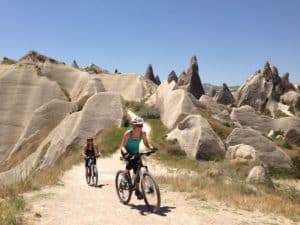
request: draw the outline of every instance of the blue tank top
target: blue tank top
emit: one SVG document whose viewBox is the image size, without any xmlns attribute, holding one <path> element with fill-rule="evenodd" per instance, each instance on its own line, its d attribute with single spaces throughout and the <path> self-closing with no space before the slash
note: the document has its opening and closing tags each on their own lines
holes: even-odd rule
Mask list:
<svg viewBox="0 0 300 225">
<path fill-rule="evenodd" d="M 142 139 L 142 132 L 140 133 L 140 137 L 136 140 L 132 138 L 133 133 L 133 129 L 130 129 L 130 135 L 127 142 L 126 147 L 127 151 L 132 154 L 136 154 L 139 153 L 139 146 Z"/>
</svg>

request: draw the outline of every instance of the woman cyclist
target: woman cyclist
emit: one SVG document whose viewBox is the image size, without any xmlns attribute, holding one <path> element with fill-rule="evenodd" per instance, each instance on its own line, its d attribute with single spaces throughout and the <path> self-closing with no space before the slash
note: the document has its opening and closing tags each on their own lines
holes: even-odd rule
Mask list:
<svg viewBox="0 0 300 225">
<path fill-rule="evenodd" d="M 142 130 L 143 128 L 144 121 L 141 117 L 137 117 L 131 120 L 132 128 L 124 133 L 121 145 L 121 152 L 122 156 L 126 159 L 130 159 L 130 156 L 134 154 L 138 154 L 139 152 L 139 146 L 141 141 L 143 140 L 144 145 L 149 149 L 153 149 L 149 144 L 147 137 L 146 132 Z M 138 165 L 137 161 L 135 160 L 128 160 L 127 163 L 126 168 L 126 172 L 129 176 L 129 170 L 133 169 L 134 175 L 134 176 L 139 175 L 136 172 Z M 138 199 L 143 199 L 143 195 L 139 189 L 138 181 L 137 183 L 135 193 Z"/>
</svg>

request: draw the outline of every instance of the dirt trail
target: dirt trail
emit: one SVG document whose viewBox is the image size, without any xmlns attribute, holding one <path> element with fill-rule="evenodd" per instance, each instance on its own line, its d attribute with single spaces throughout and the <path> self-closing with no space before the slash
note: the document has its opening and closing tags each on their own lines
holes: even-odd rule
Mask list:
<svg viewBox="0 0 300 225">
<path fill-rule="evenodd" d="M 100 187 L 91 187 L 86 184 L 84 176 L 84 168 L 83 164 L 73 167 L 70 171 L 66 172 L 62 178 L 63 185 L 57 186 L 47 187 L 40 191 L 24 194 L 30 208 L 24 215 L 25 219 L 28 224 L 58 225 L 93 225 L 97 224 L 114 225 L 133 225 L 176 224 L 180 225 L 221 224 L 239 225 L 254 224 L 292 224 L 290 221 L 284 218 L 272 215 L 264 215 L 260 213 L 244 211 L 226 207 L 219 203 L 190 199 L 187 193 L 171 192 L 165 186 L 160 185 L 162 200 L 162 206 L 160 211 L 156 214 L 148 213 L 143 201 L 139 200 L 133 195 L 132 199 L 129 205 L 124 205 L 119 202 L 115 189 L 114 182 L 116 172 L 126 166 L 119 159 L 119 154 L 117 153 L 110 157 L 98 160 L 98 168 L 100 172 Z M 150 170 L 154 176 L 163 173 L 173 173 L 153 161 L 148 163 Z M 145 129 L 149 131 L 150 128 L 146 126 Z M 151 166 L 154 162 L 156 165 Z"/>
</svg>

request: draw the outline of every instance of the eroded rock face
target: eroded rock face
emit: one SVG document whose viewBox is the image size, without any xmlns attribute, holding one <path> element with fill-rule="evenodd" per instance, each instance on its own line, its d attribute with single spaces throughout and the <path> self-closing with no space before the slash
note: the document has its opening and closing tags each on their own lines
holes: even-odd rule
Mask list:
<svg viewBox="0 0 300 225">
<path fill-rule="evenodd" d="M 18 63 L 18 64 L 8 66 L 6 65 L 0 65 L 0 115 L 1 113 L 0 122 L 0 162 L 6 159 L 15 144 L 24 130 L 28 121 L 31 117 L 33 112 L 42 105 L 54 99 L 67 100 L 59 85 L 55 82 L 50 80 L 47 78 L 40 75 L 35 65 Z"/>
<path fill-rule="evenodd" d="M 168 76 L 168 80 L 169 84 L 171 81 L 175 81 L 176 84 L 178 82 L 178 78 L 174 70 L 172 70 Z"/>
<path fill-rule="evenodd" d="M 257 166 L 253 167 L 249 173 L 249 174 L 246 180 L 248 183 L 257 184 L 265 185 L 271 187 L 273 187 L 273 183 L 271 179 L 270 175 L 267 168 L 261 165 L 262 166 Z"/>
<path fill-rule="evenodd" d="M 284 90 L 280 76 L 278 75 L 278 71 L 276 67 L 271 67 L 269 63 L 267 62 L 264 67 L 263 72 L 254 74 L 245 84 L 240 87 L 237 93 L 237 105 L 240 106 L 245 105 L 249 105 L 253 107 L 257 110 L 262 111 L 265 109 L 268 102 L 269 101 L 273 100 L 278 102 L 280 100 L 280 96 L 284 93 Z"/>
<path fill-rule="evenodd" d="M 223 86 L 222 91 L 221 89 L 219 93 L 218 93 L 216 97 L 216 101 L 221 104 L 228 105 L 232 104 L 236 101 L 235 100 L 232 94 L 227 85 L 227 84 L 224 83 Z"/>
<path fill-rule="evenodd" d="M 201 159 L 208 160 L 213 157 L 217 157 L 224 158 L 225 154 L 225 147 L 222 141 L 212 129 L 208 122 L 202 116 L 198 115 L 188 115 L 185 119 L 181 121 L 175 129 L 169 133 L 167 139 L 171 141 L 177 140 L 180 146 L 186 153 L 189 158 L 194 159 L 200 160 Z"/>
<path fill-rule="evenodd" d="M 83 146 L 87 137 L 95 136 L 100 131 L 105 128 L 116 126 L 120 127 L 126 114 L 124 103 L 121 96 L 118 94 L 110 92 L 102 92 L 94 95 L 88 99 L 82 111 L 71 114 L 64 119 L 48 136 L 43 142 L 37 151 L 41 151 L 46 146 L 47 151 L 42 160 L 40 168 L 46 168 L 50 166 L 65 152 L 75 150 Z"/>
<path fill-rule="evenodd" d="M 170 84 L 165 80 L 157 89 L 155 93 L 150 97 L 146 104 L 154 106 L 158 108 L 160 112 L 161 121 L 165 126 L 169 128 L 173 128 L 178 121 L 182 120 L 186 115 L 197 112 L 197 110 L 187 93 L 181 89 L 176 89 L 176 84 L 173 80 Z"/>
<path fill-rule="evenodd" d="M 269 167 L 271 171 L 283 172 L 292 171 L 292 165 L 290 157 L 283 151 L 271 141 L 267 138 L 261 135 L 261 133 L 250 128 L 235 128 L 232 132 L 227 138 L 226 143 L 228 147 L 237 145 L 241 144 L 245 144 L 253 147 L 256 151 L 256 155 L 257 161 L 263 163 Z"/>
<path fill-rule="evenodd" d="M 184 85 L 188 84 L 187 75 L 185 71 L 184 71 L 179 75 L 178 80 L 178 85 Z"/>
<path fill-rule="evenodd" d="M 150 96 L 156 91 L 157 87 L 157 85 L 141 76 L 136 74 L 126 74 L 122 75 L 116 74 L 112 76 L 113 75 L 105 74 L 100 74 L 98 75 L 92 76 L 92 78 L 101 82 L 105 90 L 108 91 L 115 92 L 121 94 L 122 96 L 125 100 L 134 101 L 140 101 L 145 98 Z"/>
<path fill-rule="evenodd" d="M 37 149 L 39 145 L 56 126 L 70 113 L 76 110 L 76 104 L 70 102 L 54 99 L 49 102 L 36 109 L 33 113 L 31 118 L 28 122 L 25 128 L 17 142 L 12 150 L 9 154 L 8 161 L 8 165 L 1 166 L 1 170 L 6 170 L 12 167 L 17 165 L 17 163 L 23 160 Z"/>
<path fill-rule="evenodd" d="M 65 64 L 54 59 L 41 54 L 35 51 L 31 51 L 28 53 L 19 60 L 19 62 L 26 62 L 43 63 L 48 62 L 56 64 Z"/>
</svg>

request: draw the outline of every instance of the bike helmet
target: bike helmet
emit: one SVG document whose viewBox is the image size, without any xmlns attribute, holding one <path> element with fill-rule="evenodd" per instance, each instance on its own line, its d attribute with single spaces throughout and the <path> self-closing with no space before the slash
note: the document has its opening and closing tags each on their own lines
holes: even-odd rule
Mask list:
<svg viewBox="0 0 300 225">
<path fill-rule="evenodd" d="M 132 125 L 143 125 L 144 123 L 144 122 L 143 118 L 139 117 L 136 117 L 132 119 L 131 122 Z"/>
</svg>

